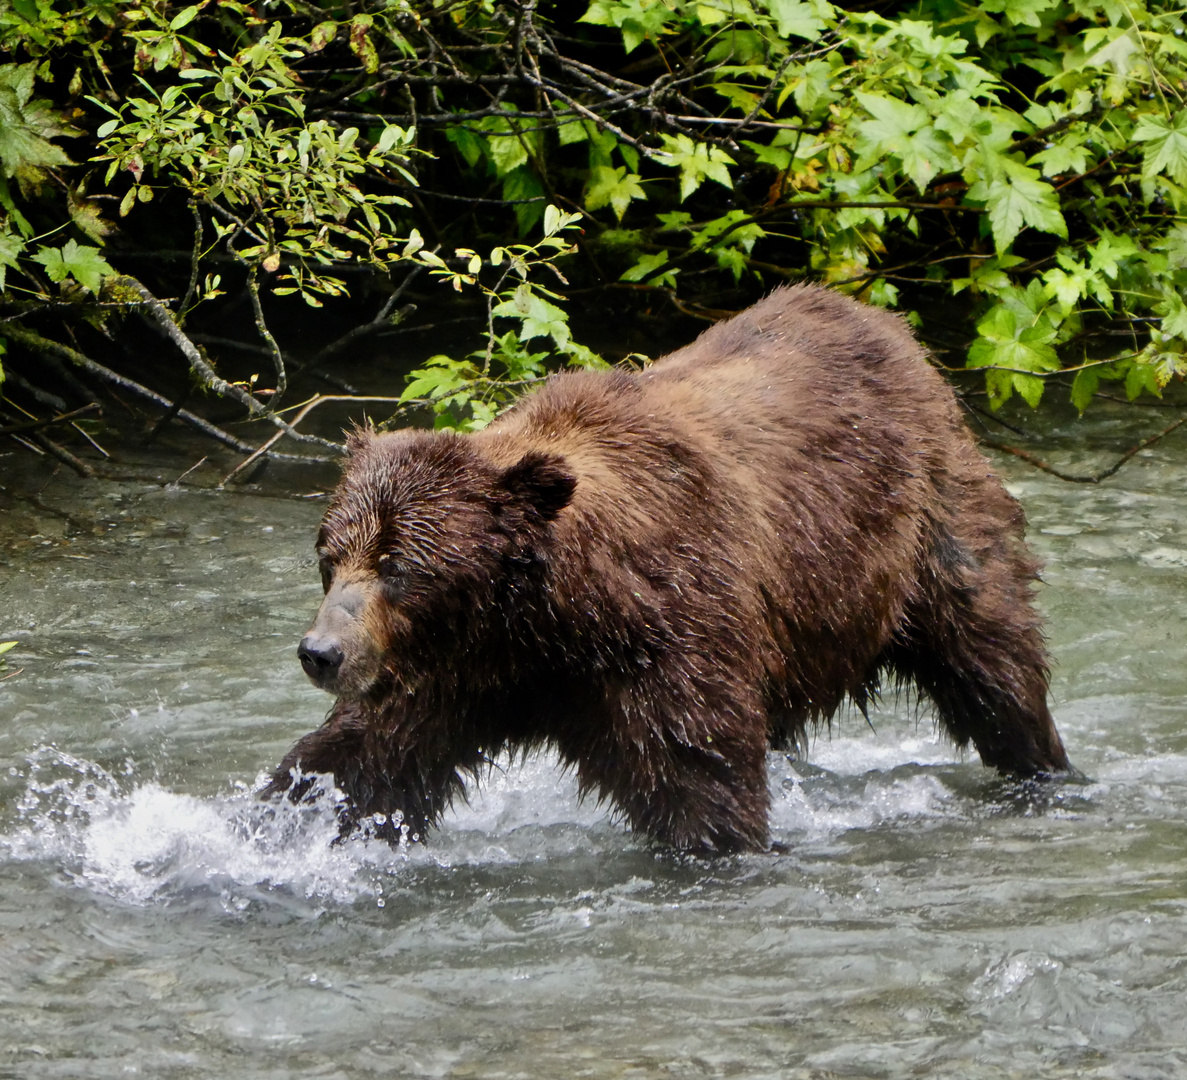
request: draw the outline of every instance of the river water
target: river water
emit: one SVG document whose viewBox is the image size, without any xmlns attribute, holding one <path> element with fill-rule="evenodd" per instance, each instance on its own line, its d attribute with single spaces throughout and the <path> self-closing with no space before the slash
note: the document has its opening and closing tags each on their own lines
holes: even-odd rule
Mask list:
<svg viewBox="0 0 1187 1080">
<path fill-rule="evenodd" d="M 294 647 L 321 596 L 311 546 L 322 504 L 306 477 L 275 475 L 256 489 L 218 494 L 146 480 L 84 482 L 10 454 L 0 460 L 0 640 L 17 639 L 0 680 L 0 1078 L 100 1078 L 613 1077 L 1181 1077 L 1187 1074 L 1187 562 L 1186 458 L 1181 433 L 1145 452 L 1100 487 L 1066 485 L 1009 458 L 998 463 L 1029 513 L 1032 541 L 1048 564 L 1039 602 L 1049 618 L 1055 717 L 1084 780 L 1035 790 L 1003 782 L 935 737 L 929 715 L 892 698 L 871 718 L 848 714 L 816 738 L 807 763 L 770 757 L 774 833 L 791 853 L 703 860 L 681 858 L 633 836 L 596 806 L 578 804 L 574 783 L 546 757 L 506 765 L 423 846 L 400 851 L 366 840 L 331 847 L 334 825 L 325 808 L 264 810 L 250 792 L 296 737 L 318 724 L 329 702 L 300 675 Z M 1057 461 L 1089 466 L 1135 439 L 1133 413 L 1105 408 L 1086 421 L 1057 420 L 1045 439 Z"/>
</svg>

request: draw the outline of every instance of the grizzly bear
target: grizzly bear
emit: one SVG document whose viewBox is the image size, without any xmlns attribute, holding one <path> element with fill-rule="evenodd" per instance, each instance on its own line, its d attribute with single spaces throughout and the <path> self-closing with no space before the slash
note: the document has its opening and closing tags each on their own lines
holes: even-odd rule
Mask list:
<svg viewBox="0 0 1187 1080">
<path fill-rule="evenodd" d="M 1070 768 L 1046 703 L 1048 676 L 1042 633 L 1030 596 L 1038 565 L 1023 543 L 1024 515 L 973 444 L 952 392 L 898 317 L 817 287 L 783 288 L 644 370 L 557 374 L 484 430 L 469 435 L 411 430 L 356 434 L 316 543 L 326 595 L 298 654 L 309 678 L 338 697 L 327 721 L 287 754 L 264 794 L 309 798 L 325 773 L 341 791 L 344 830 L 369 816 L 389 838 L 420 835 L 498 754 L 552 746 L 586 792 L 609 801 L 635 829 L 681 849 L 721 852 L 768 847 L 767 750 L 802 744 L 809 724 L 829 720 L 847 697 L 863 710 L 887 675 L 931 698 L 940 723 L 960 748 L 971 742 L 985 764 L 1023 778 Z"/>
</svg>

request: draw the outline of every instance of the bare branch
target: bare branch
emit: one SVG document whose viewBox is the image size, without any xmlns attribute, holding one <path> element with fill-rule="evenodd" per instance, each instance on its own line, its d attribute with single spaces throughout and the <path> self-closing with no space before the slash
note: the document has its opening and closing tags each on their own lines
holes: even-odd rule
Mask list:
<svg viewBox="0 0 1187 1080">
<path fill-rule="evenodd" d="M 415 311 L 415 305 L 409 305 L 392 315 L 393 310 L 414 279 L 424 270 L 423 264 L 417 264 L 389 297 L 377 315 L 370 321 L 354 328 L 321 349 L 311 362 L 314 367 L 347 346 L 390 325 L 397 325 Z"/>
<path fill-rule="evenodd" d="M 177 406 L 167 398 L 131 379 L 117 373 L 77 351 L 54 340 L 45 338 L 23 327 L 10 325 L 4 331 L 13 341 L 35 352 L 63 358 L 99 380 L 127 391 L 166 410 L 173 410 Z M 232 435 L 201 417 L 187 410 L 178 408 L 176 412 L 177 418 L 218 441 L 242 453 L 253 453 L 256 447 Z M 303 462 L 332 460 L 321 456 L 283 454 L 270 451 L 270 456 L 280 460 Z M 335 447 L 341 453 L 342 447 Z"/>
<path fill-rule="evenodd" d="M 317 395 L 299 407 L 291 422 L 293 427 L 300 423 L 314 408 L 327 402 L 382 402 L 400 404 L 402 399 L 395 397 L 345 395 Z M 267 454 L 270 449 L 285 433 L 277 432 L 260 447 L 256 449 L 244 460 L 223 477 L 218 486 L 221 489 L 236 475 L 262 456 Z"/>
<path fill-rule="evenodd" d="M 100 408 L 96 401 L 77 409 L 49 419 L 41 420 L 35 420 L 12 424 L 4 427 L 0 427 L 0 435 L 7 435 L 15 433 L 37 431 L 53 425 L 70 422 L 78 417 Z"/>
<path fill-rule="evenodd" d="M 1097 484 L 1113 476 L 1132 458 L 1142 450 L 1158 442 L 1187 422 L 1187 415 L 1184 415 L 1154 435 L 1142 440 L 1127 450 L 1109 466 L 1095 473 L 1084 475 L 1071 474 L 1056 468 L 1030 452 L 991 439 L 981 439 L 981 444 L 1015 456 L 1042 471 L 1070 483 Z"/>
<path fill-rule="evenodd" d="M 222 379 L 202 356 L 192 341 L 184 334 L 159 300 L 134 278 L 122 276 L 116 281 L 139 292 L 147 305 L 146 310 L 152 321 L 170 341 L 176 345 L 188 361 L 192 369 L 210 389 L 222 396 L 229 397 L 243 405 L 253 417 L 267 419 L 297 441 L 319 445 L 337 452 L 343 451 L 341 445 L 321 438 L 293 431 L 279 415 L 267 409 L 244 389 Z"/>
<path fill-rule="evenodd" d="M 184 325 L 185 319 L 196 294 L 204 236 L 204 228 L 199 207 L 196 201 L 191 198 L 190 207 L 195 222 L 194 241 L 191 257 L 191 268 L 190 277 L 186 293 L 178 308 L 177 322 L 179 326 Z"/>
</svg>

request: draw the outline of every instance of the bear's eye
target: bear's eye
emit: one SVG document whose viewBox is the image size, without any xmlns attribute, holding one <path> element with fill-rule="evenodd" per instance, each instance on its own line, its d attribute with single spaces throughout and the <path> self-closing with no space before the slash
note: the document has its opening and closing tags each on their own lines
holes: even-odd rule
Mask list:
<svg viewBox="0 0 1187 1080">
<path fill-rule="evenodd" d="M 377 570 L 380 580 L 390 588 L 402 592 L 407 583 L 408 573 L 407 567 L 393 556 L 389 554 L 379 556 Z"/>
<path fill-rule="evenodd" d="M 332 582 L 334 571 L 334 567 L 332 561 L 326 556 L 320 556 L 318 563 L 324 593 L 328 593 Z"/>
</svg>

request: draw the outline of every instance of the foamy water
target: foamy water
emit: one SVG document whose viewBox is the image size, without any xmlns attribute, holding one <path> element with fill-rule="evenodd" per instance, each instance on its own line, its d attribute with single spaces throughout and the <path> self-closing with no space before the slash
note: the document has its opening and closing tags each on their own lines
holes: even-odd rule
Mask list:
<svg viewBox="0 0 1187 1080">
<path fill-rule="evenodd" d="M 156 780 L 141 780 L 131 759 L 116 773 L 48 746 L 28 755 L 16 819 L 0 837 L 0 860 L 53 862 L 74 886 L 133 905 L 188 902 L 200 894 L 215 896 L 229 909 L 242 910 L 277 893 L 345 906 L 370 899 L 382 905 L 386 887 L 415 866 L 495 865 L 531 862 L 623 847 L 651 849 L 651 841 L 635 836 L 595 799 L 580 800 L 572 774 L 550 753 L 499 763 L 449 811 L 426 845 L 407 841 L 396 847 L 374 836 L 365 820 L 361 831 L 341 840 L 337 815 L 338 793 L 331 787 L 313 803 L 261 802 L 254 793 L 267 781 L 264 773 L 219 794 L 202 797 L 171 791 Z M 940 738 L 908 738 L 899 743 L 871 737 L 818 739 L 811 764 L 770 755 L 772 840 L 787 850 L 809 850 L 853 830 L 974 818 L 988 807 L 953 788 L 936 769 L 954 762 L 953 749 Z M 1142 776 L 1182 766 L 1173 761 L 1141 764 Z M 1129 762 L 1121 771 L 1132 776 L 1140 767 Z"/>
<path fill-rule="evenodd" d="M 48 746 L 27 758 L 27 782 L 13 827 L 0 837 L 0 853 L 15 861 L 51 860 L 76 886 L 132 904 L 168 903 L 204 890 L 240 908 L 274 889 L 343 905 L 383 895 L 382 878 L 400 875 L 411 860 L 444 866 L 536 860 L 591 844 L 647 843 L 634 837 L 593 800 L 580 801 L 574 780 L 551 755 L 533 756 L 523 763 L 502 761 L 447 816 L 425 845 L 406 842 L 397 848 L 363 830 L 340 842 L 336 808 L 338 794 L 331 788 L 313 804 L 261 803 L 253 792 L 265 782 L 263 774 L 221 795 L 199 797 L 170 791 L 155 781 L 141 781 L 131 760 L 118 775 Z M 784 775 L 774 793 L 773 825 L 779 840 L 816 839 L 889 820 L 940 815 L 953 798 L 936 778 L 921 775 L 899 780 L 878 776 L 853 784 L 823 783 L 820 769 L 806 781 L 780 758 L 772 758 L 772 776 Z"/>
</svg>

